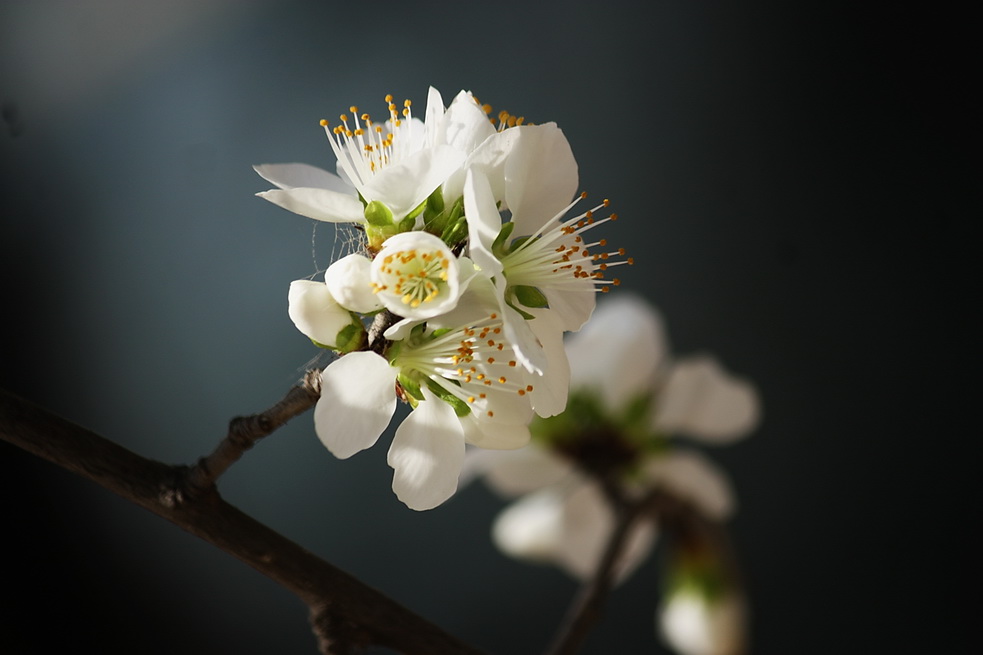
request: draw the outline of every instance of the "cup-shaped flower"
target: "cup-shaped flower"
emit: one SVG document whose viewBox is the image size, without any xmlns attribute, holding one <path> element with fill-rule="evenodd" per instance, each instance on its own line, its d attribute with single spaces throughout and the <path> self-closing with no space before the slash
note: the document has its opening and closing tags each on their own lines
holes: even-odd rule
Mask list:
<svg viewBox="0 0 983 655">
<path fill-rule="evenodd" d="M 371 288 L 380 303 L 396 315 L 412 319 L 425 319 L 449 312 L 455 307 L 463 290 L 457 258 L 440 238 L 423 231 L 411 231 L 398 234 L 385 241 L 382 248 L 372 261 L 370 269 Z"/>
</svg>

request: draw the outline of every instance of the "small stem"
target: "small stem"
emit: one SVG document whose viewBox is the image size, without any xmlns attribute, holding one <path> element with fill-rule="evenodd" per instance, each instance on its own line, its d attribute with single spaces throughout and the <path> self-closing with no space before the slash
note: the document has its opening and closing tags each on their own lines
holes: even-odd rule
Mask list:
<svg viewBox="0 0 983 655">
<path fill-rule="evenodd" d="M 320 370 L 309 370 L 302 381 L 290 389 L 283 399 L 265 411 L 254 415 L 234 417 L 230 422 L 227 435 L 210 455 L 201 458 L 187 473 L 182 492 L 191 496 L 213 487 L 218 478 L 262 438 L 269 435 L 292 418 L 311 408 L 320 396 Z"/>
<path fill-rule="evenodd" d="M 641 516 L 650 503 L 650 498 L 646 497 L 637 502 L 628 502 L 614 485 L 604 485 L 606 491 L 618 518 L 615 528 L 610 537 L 593 578 L 584 584 L 571 605 L 563 622 L 558 630 L 547 655 L 572 655 L 580 649 L 587 635 L 601 615 L 603 604 L 614 583 L 616 573 L 615 568 L 620 559 L 635 521 Z M 613 494 L 611 490 L 617 490 L 618 494 Z"/>
</svg>

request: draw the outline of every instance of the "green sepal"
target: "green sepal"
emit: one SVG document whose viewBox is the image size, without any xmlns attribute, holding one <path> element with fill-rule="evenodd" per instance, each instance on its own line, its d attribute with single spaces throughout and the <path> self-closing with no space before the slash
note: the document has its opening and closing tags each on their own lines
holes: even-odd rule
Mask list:
<svg viewBox="0 0 983 655">
<path fill-rule="evenodd" d="M 492 245 L 492 252 L 500 259 L 506 255 L 507 255 L 510 249 L 506 243 L 514 229 L 515 225 L 513 222 L 509 221 L 502 226 L 501 230 Z"/>
<path fill-rule="evenodd" d="M 309 339 L 316 347 L 329 350 L 336 350 L 335 346 L 330 346 L 319 342 L 313 339 Z"/>
<path fill-rule="evenodd" d="M 403 220 L 410 219 L 414 219 L 423 212 L 427 205 L 427 200 L 426 199 L 410 212 L 407 215 Z"/>
<path fill-rule="evenodd" d="M 510 307 L 522 316 L 523 319 L 528 320 L 532 320 L 536 317 L 518 307 L 513 303 L 511 298 L 506 297 L 505 302 Z"/>
<path fill-rule="evenodd" d="M 393 216 L 392 212 L 386 205 L 379 201 L 373 200 L 365 207 L 364 214 L 367 223 L 372 226 L 379 227 L 393 226 Z"/>
<path fill-rule="evenodd" d="M 391 341 L 385 351 L 386 358 L 390 365 L 395 365 L 395 361 L 402 349 L 403 345 L 403 341 Z"/>
<path fill-rule="evenodd" d="M 416 221 L 414 216 L 409 215 L 401 220 L 398 225 L 397 229 L 399 233 L 411 231 L 415 226 Z"/>
<path fill-rule="evenodd" d="M 366 337 L 366 332 L 364 326 L 353 315 L 353 322 L 347 325 L 340 330 L 336 338 L 337 347 L 333 348 L 337 350 L 341 353 L 348 353 L 359 349 L 364 345 Z"/>
<path fill-rule="evenodd" d="M 426 201 L 426 210 L 428 215 L 436 215 L 444 211 L 445 205 L 442 194 L 442 190 L 439 185 L 429 196 Z"/>
<path fill-rule="evenodd" d="M 548 307 L 548 301 L 545 295 L 536 287 L 525 285 L 517 285 L 511 288 L 514 292 L 516 300 L 526 307 L 533 308 L 541 308 Z"/>
<path fill-rule="evenodd" d="M 523 244 L 529 240 L 538 237 L 528 236 L 523 236 L 516 239 L 510 244 L 509 248 L 509 252 L 513 252 L 520 248 Z"/>
<path fill-rule="evenodd" d="M 437 397 L 451 405 L 458 417 L 462 417 L 468 415 L 471 411 L 469 405 L 429 378 L 427 377 L 426 382 L 429 389 Z"/>
<path fill-rule="evenodd" d="M 441 239 L 452 248 L 468 236 L 468 229 L 466 217 L 462 216 L 455 222 L 450 224 L 441 235 Z"/>
<path fill-rule="evenodd" d="M 397 375 L 397 381 L 404 391 L 410 396 L 418 400 L 425 400 L 418 382 L 402 372 Z"/>
</svg>

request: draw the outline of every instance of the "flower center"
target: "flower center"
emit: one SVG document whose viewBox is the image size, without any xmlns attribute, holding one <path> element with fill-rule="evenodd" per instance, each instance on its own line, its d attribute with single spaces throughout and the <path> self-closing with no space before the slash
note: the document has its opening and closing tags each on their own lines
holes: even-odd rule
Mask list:
<svg viewBox="0 0 983 655">
<path fill-rule="evenodd" d="M 351 120 L 347 114 L 340 114 L 341 124 L 331 127 L 325 118 L 319 122 L 325 130 L 332 148 L 341 166 L 358 188 L 366 184 L 373 175 L 388 165 L 405 157 L 411 150 L 411 140 L 408 133 L 412 124 L 411 100 L 404 100 L 403 109 L 399 110 L 391 95 L 386 95 L 386 100 L 389 117 L 384 126 L 375 124 L 368 113 L 360 113 L 357 106 L 350 106 Z"/>
<path fill-rule="evenodd" d="M 608 292 L 611 286 L 618 286 L 621 281 L 617 278 L 609 279 L 605 277 L 609 268 L 620 265 L 632 265 L 635 261 L 632 257 L 625 258 L 625 249 L 592 253 L 589 249 L 607 247 L 606 238 L 592 243 L 585 243 L 582 234 L 606 222 L 617 220 L 617 214 L 613 213 L 601 219 L 595 217 L 596 213 L 610 206 L 607 199 L 593 208 L 566 220 L 561 218 L 580 201 L 586 198 L 586 193 L 581 193 L 574 202 L 514 248 L 501 259 L 510 285 L 544 288 L 583 288 L 585 279 L 601 292 Z"/>
<path fill-rule="evenodd" d="M 378 293 L 386 291 L 399 296 L 403 304 L 416 308 L 437 298 L 446 286 L 450 261 L 446 255 L 438 251 L 422 251 L 418 249 L 396 250 L 381 256 L 381 264 L 378 268 L 378 281 L 373 281 L 373 292 Z"/>
<path fill-rule="evenodd" d="M 415 371 L 432 381 L 449 396 L 464 404 L 483 418 L 494 418 L 509 410 L 519 398 L 533 391 L 533 386 L 525 384 L 511 347 L 502 337 L 503 328 L 500 316 L 494 313 L 475 324 L 440 332 L 438 336 L 425 337 L 422 341 L 400 350 L 395 363 L 403 369 Z"/>
</svg>

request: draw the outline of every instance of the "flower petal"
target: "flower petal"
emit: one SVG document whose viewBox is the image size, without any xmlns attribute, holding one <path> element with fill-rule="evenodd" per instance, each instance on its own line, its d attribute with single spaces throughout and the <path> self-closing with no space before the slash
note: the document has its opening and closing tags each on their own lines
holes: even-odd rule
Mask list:
<svg viewBox="0 0 983 655">
<path fill-rule="evenodd" d="M 481 448 L 497 450 L 506 450 L 519 449 L 528 444 L 531 437 L 527 422 L 518 421 L 512 422 L 490 419 L 479 419 L 472 413 L 461 419 L 466 442 Z"/>
<path fill-rule="evenodd" d="M 354 187 L 342 180 L 339 176 L 314 166 L 301 163 L 289 163 L 285 164 L 270 164 L 254 165 L 254 170 L 262 177 L 279 188 L 287 190 L 300 187 L 325 189 L 348 195 L 354 195 Z"/>
<path fill-rule="evenodd" d="M 672 594 L 658 616 L 659 629 L 666 642 L 681 655 L 738 655 L 746 651 L 746 604 L 739 594 L 733 593 L 711 596 L 697 589 L 685 586 Z"/>
<path fill-rule="evenodd" d="M 649 459 L 644 466 L 643 476 L 649 483 L 665 487 L 670 493 L 695 506 L 709 517 L 718 520 L 724 520 L 733 514 L 736 502 L 731 484 L 723 471 L 700 453 L 691 450 L 675 449 L 666 454 Z"/>
<path fill-rule="evenodd" d="M 472 260 L 483 270 L 485 277 L 493 277 L 501 274 L 503 265 L 492 251 L 492 246 L 502 228 L 501 216 L 495 202 L 487 177 L 482 173 L 469 169 L 466 174 L 464 190 L 464 206 L 469 232 L 469 250 Z"/>
<path fill-rule="evenodd" d="M 512 220 L 516 223 L 515 236 L 531 235 L 549 218 L 555 216 L 567 207 L 577 190 L 578 182 L 578 168 L 568 142 L 560 129 L 553 122 L 541 125 L 516 127 L 505 131 L 518 130 L 504 169 L 506 185 L 505 190 L 507 207 L 512 211 Z"/>
<path fill-rule="evenodd" d="M 369 313 L 381 308 L 382 304 L 372 290 L 370 275 L 371 261 L 366 257 L 357 253 L 353 253 L 332 263 L 325 273 L 325 284 L 340 305 L 350 310 L 360 313 Z"/>
<path fill-rule="evenodd" d="M 679 433 L 708 442 L 717 443 L 726 443 L 734 441 L 749 433 L 758 423 L 760 412 L 758 397 L 754 386 L 748 381 L 734 377 L 723 369 L 715 359 L 709 356 L 698 356 L 679 361 L 670 369 L 663 388 L 659 394 L 657 413 L 654 420 L 654 428 L 671 433 Z"/>
<path fill-rule="evenodd" d="M 345 327 L 352 323 L 352 318 L 348 311 L 337 303 L 325 284 L 309 280 L 297 280 L 291 283 L 288 293 L 288 314 L 299 331 L 310 339 L 329 347 L 336 347 L 338 333 Z"/>
<path fill-rule="evenodd" d="M 315 429 L 320 440 L 336 457 L 344 459 L 373 445 L 391 420 L 396 404 L 395 384 L 396 372 L 385 359 L 372 352 L 355 352 L 341 357 L 325 368 L 321 375 L 321 396 L 314 410 Z"/>
<path fill-rule="evenodd" d="M 520 559 L 537 562 L 556 563 L 563 545 L 564 534 L 563 525 L 563 495 L 558 489 L 551 487 L 525 496 L 510 505 L 497 516 L 492 527 L 492 539 L 499 550 L 508 555 Z"/>
<path fill-rule="evenodd" d="M 607 501 L 596 482 L 580 485 L 565 501 L 563 518 L 563 547 L 559 553 L 560 565 L 573 576 L 582 580 L 588 580 L 594 575 L 614 527 L 614 517 Z M 628 577 L 647 557 L 655 541 L 656 531 L 654 523 L 648 520 L 637 520 L 630 530 L 621 558 L 615 565 L 615 579 L 619 583 Z"/>
<path fill-rule="evenodd" d="M 452 407 L 434 396 L 424 389 L 424 398 L 398 428 L 387 456 L 387 461 L 394 470 L 393 490 L 401 501 L 413 510 L 428 510 L 446 501 L 456 490 L 465 452 L 465 447 L 461 425 Z"/>
<path fill-rule="evenodd" d="M 530 401 L 535 412 L 542 417 L 554 416 L 566 410 L 570 379 L 570 368 L 563 342 L 563 332 L 555 311 L 530 309 L 530 313 L 536 318 L 527 322 L 540 343 L 547 362 L 545 369 L 541 375 L 529 374 L 527 381 L 534 387 L 530 395 Z"/>
<path fill-rule="evenodd" d="M 364 208 L 356 196 L 318 188 L 298 187 L 286 190 L 276 189 L 258 193 L 256 195 L 292 212 L 306 217 L 328 222 L 364 222 Z"/>
<path fill-rule="evenodd" d="M 398 162 L 387 166 L 373 176 L 371 180 L 360 190 L 364 198 L 369 201 L 378 200 L 389 208 L 397 221 L 401 219 L 423 202 L 450 174 L 459 169 L 465 159 L 464 154 L 448 146 L 439 145 L 435 148 L 421 150 Z"/>
<path fill-rule="evenodd" d="M 559 482 L 567 477 L 577 475 L 569 462 L 534 444 L 515 450 L 493 451 L 475 451 L 468 454 L 469 459 L 473 456 L 484 458 L 479 464 L 486 483 L 492 490 L 506 498 L 513 498 Z"/>
<path fill-rule="evenodd" d="M 668 347 L 660 315 L 639 297 L 623 292 L 601 304 L 585 327 L 567 340 L 566 347 L 571 369 L 571 388 L 594 389 L 608 408 L 618 410 L 641 395 L 650 393 L 668 351 Z"/>
<path fill-rule="evenodd" d="M 442 118 L 438 143 L 445 143 L 467 155 L 473 152 L 489 137 L 496 134 L 496 130 L 484 112 L 478 105 L 470 92 L 461 91 L 453 100 Z"/>
</svg>

